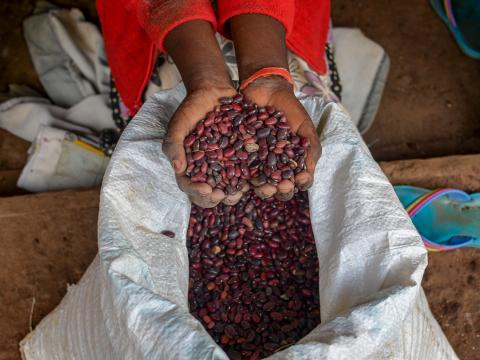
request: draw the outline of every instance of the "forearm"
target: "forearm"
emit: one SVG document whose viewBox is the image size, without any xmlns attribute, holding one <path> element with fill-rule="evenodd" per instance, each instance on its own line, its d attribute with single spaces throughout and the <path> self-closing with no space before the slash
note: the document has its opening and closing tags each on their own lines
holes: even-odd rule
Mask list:
<svg viewBox="0 0 480 360">
<path fill-rule="evenodd" d="M 280 67 L 288 69 L 287 52 L 285 34 L 285 30 L 283 26 L 280 22 L 269 16 L 257 14 L 246 14 L 233 17 L 230 21 L 230 31 L 235 46 L 240 82 L 257 71 L 265 67 Z"/>
<path fill-rule="evenodd" d="M 215 37 L 214 32 L 210 23 L 202 20 L 193 20 L 185 23 L 173 29 L 165 38 L 165 47 L 178 68 L 188 92 L 191 92 L 202 88 L 215 87 L 232 87 L 231 80 L 221 52 Z"/>
</svg>

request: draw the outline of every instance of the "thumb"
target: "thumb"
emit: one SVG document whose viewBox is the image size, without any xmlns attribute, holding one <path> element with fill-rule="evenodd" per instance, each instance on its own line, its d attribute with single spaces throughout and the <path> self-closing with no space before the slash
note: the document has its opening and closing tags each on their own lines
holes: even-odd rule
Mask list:
<svg viewBox="0 0 480 360">
<path fill-rule="evenodd" d="M 183 144 L 180 144 L 172 142 L 168 139 L 166 139 L 163 144 L 163 150 L 165 154 L 170 162 L 176 174 L 181 174 L 186 171 L 187 165 L 186 156 Z"/>
</svg>

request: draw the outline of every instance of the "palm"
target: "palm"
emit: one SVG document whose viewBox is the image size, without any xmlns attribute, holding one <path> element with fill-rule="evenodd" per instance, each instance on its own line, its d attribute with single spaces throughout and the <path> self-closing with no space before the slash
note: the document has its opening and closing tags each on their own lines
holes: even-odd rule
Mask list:
<svg viewBox="0 0 480 360">
<path fill-rule="evenodd" d="M 224 192 L 218 189 L 212 189 L 207 183 L 193 183 L 184 174 L 187 167 L 186 156 L 183 143 L 186 136 L 190 134 L 201 119 L 218 104 L 218 98 L 225 96 L 232 96 L 236 94 L 235 88 L 210 88 L 194 91 L 189 94 L 178 108 L 171 120 L 163 146 L 163 150 L 173 165 L 176 176 L 177 182 L 181 190 L 188 194 L 192 202 L 202 207 L 212 207 L 223 201 L 228 204 L 232 204 L 238 201 L 241 197 L 242 193 L 235 194 L 227 197 Z"/>
<path fill-rule="evenodd" d="M 272 106 L 283 112 L 287 118 L 293 132 L 303 137 L 307 137 L 310 141 L 311 145 L 306 158 L 306 171 L 299 174 L 295 177 L 295 185 L 303 190 L 311 186 L 313 179 L 313 174 L 316 163 L 320 155 L 320 146 L 316 130 L 307 112 L 295 96 L 289 84 L 285 84 L 283 80 L 280 81 L 265 79 L 265 81 L 258 81 L 245 89 L 244 94 L 253 101 L 261 106 Z M 293 194 L 293 184 L 284 183 L 279 185 L 278 192 L 283 194 L 285 199 L 291 198 Z M 276 193 L 278 190 L 268 186 L 257 190 L 260 192 L 267 192 L 267 196 Z"/>
</svg>

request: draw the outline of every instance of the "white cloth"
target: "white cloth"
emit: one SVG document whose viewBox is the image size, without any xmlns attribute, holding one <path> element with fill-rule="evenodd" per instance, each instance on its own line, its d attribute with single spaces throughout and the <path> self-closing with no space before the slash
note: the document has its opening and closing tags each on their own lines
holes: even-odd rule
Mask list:
<svg viewBox="0 0 480 360">
<path fill-rule="evenodd" d="M 106 60 L 102 35 L 94 24 L 86 21 L 81 11 L 77 9 L 59 9 L 45 1 L 39 1 L 35 10 L 35 14 L 24 21 L 24 35 L 34 65 L 41 82 L 45 90 L 54 103 L 63 107 L 70 107 L 75 105 L 86 97 L 97 94 L 108 94 L 110 83 L 110 70 Z"/>
<path fill-rule="evenodd" d="M 82 100 L 77 104 L 68 109 L 51 104 L 47 99 L 35 97 L 25 97 L 13 98 L 0 104 L 0 127 L 25 140 L 33 142 L 41 126 L 52 126 L 57 128 L 85 134 L 92 134 L 108 128 L 116 128 L 111 115 L 111 110 L 107 105 L 107 95 L 93 95 Z"/>
<path fill-rule="evenodd" d="M 188 257 L 185 243 L 190 207 L 188 197 L 178 189 L 172 168 L 161 148 L 169 120 L 185 94 L 184 87 L 155 94 L 146 103 L 124 132 L 113 156 L 103 183 L 99 220 L 99 256 L 90 267 L 78 286 L 71 287 L 63 302 L 20 343 L 25 360 L 57 360 L 69 358 L 85 360 L 135 359 L 227 359 L 226 355 L 188 310 Z M 301 100 L 321 132 L 323 154 L 316 168 L 315 181 L 309 192 L 312 225 L 319 257 L 319 282 L 322 324 L 293 346 L 273 355 L 270 359 L 456 359 L 455 355 L 429 310 L 420 286 L 427 259 L 426 251 L 418 234 L 383 173 L 372 158 L 351 121 L 338 105 L 332 103 L 327 105 L 317 98 L 306 98 Z M 160 234 L 165 229 L 177 234 L 173 239 Z"/>
<path fill-rule="evenodd" d="M 67 131 L 49 127 L 41 127 L 36 138 L 31 147 L 29 159 L 20 176 L 17 183 L 18 187 L 32 192 L 55 191 L 74 188 L 88 188 L 100 185 L 109 159 L 102 151 L 84 142 L 76 135 Z"/>
<path fill-rule="evenodd" d="M 379 106 L 389 69 L 390 60 L 382 47 L 364 35 L 360 29 L 335 27 L 333 28 L 334 50 L 334 54 L 342 86 L 342 105 L 347 109 L 353 122 L 362 134 L 366 132 L 373 123 Z"/>
</svg>

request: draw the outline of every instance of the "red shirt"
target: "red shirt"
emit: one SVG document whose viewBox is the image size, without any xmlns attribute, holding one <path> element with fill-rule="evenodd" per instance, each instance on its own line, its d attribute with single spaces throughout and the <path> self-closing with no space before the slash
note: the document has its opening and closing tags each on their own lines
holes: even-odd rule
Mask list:
<svg viewBox="0 0 480 360">
<path fill-rule="evenodd" d="M 150 78 L 157 54 L 164 51 L 163 43 L 166 36 L 173 28 L 185 22 L 193 20 L 205 20 L 210 22 L 215 30 L 226 36 L 225 25 L 232 16 L 249 13 L 262 14 L 273 17 L 285 25 L 288 48 L 305 60 L 318 74 L 325 74 L 326 68 L 324 54 L 330 18 L 330 0 L 218 0 L 218 18 L 215 14 L 209 0 L 97 0 L 97 7 L 104 37 L 108 60 L 117 89 L 123 101 L 132 115 L 136 113 L 142 104 L 142 96 Z"/>
</svg>

